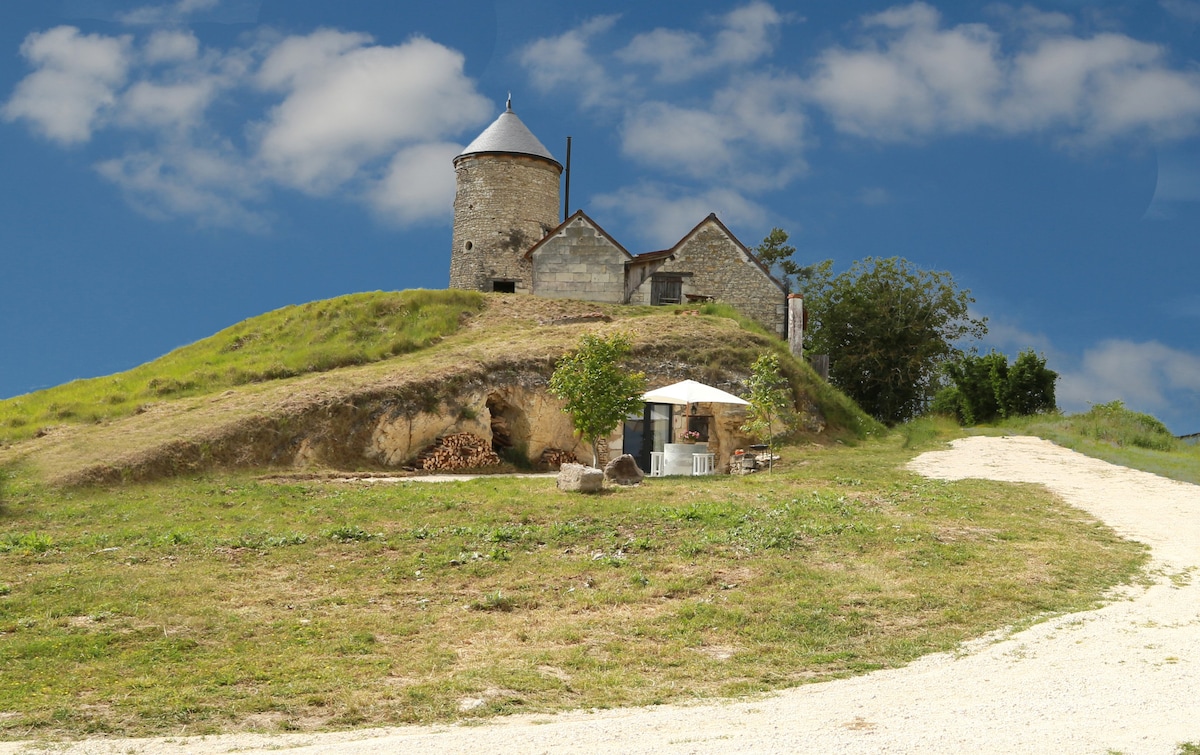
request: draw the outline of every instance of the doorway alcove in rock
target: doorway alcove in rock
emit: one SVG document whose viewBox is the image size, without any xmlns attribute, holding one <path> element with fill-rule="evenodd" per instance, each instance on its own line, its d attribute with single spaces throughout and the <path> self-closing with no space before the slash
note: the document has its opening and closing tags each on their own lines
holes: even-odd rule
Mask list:
<svg viewBox="0 0 1200 755">
<path fill-rule="evenodd" d="M 499 393 L 491 393 L 486 400 L 486 407 L 490 415 L 490 423 L 492 434 L 492 450 L 502 458 L 514 463 L 528 463 L 527 455 L 530 436 L 530 426 L 526 411 L 510 403 Z"/>
</svg>

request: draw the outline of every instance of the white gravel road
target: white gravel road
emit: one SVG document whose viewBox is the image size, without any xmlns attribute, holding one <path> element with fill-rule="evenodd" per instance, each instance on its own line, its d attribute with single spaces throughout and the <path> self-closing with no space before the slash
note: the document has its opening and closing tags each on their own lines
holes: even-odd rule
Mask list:
<svg viewBox="0 0 1200 755">
<path fill-rule="evenodd" d="M 973 477 L 1043 483 L 1070 503 L 1099 517 L 1118 531 L 1153 547 L 1152 586 L 1127 588 L 1100 610 L 1057 617 L 1017 633 L 1003 633 L 973 642 L 956 653 L 931 655 L 902 668 L 795 689 L 752 700 L 711 704 L 512 717 L 476 726 L 409 727 L 330 734 L 247 735 L 143 740 L 93 740 L 47 747 L 33 743 L 0 743 L 0 754 L 51 752 L 76 755 L 265 753 L 358 755 L 405 752 L 438 753 L 973 753 L 1174 753 L 1180 742 L 1200 742 L 1200 488 L 1093 460 L 1036 438 L 972 438 L 955 441 L 952 449 L 920 455 L 910 467 L 927 476 L 950 479 Z"/>
</svg>

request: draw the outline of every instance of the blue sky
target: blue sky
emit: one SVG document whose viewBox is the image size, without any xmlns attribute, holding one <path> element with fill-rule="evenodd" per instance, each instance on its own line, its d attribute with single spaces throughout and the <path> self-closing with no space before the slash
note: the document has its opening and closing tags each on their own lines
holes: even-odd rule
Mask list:
<svg viewBox="0 0 1200 755">
<path fill-rule="evenodd" d="M 1200 432 L 1200 60 L 1200 0 L 1156 0 L 1098 4 L 1056 0 L 1038 3 L 552 2 L 548 0 L 445 0 L 428 4 L 373 0 L 176 0 L 159 4 L 120 0 L 11 0 L 0 5 L 0 397 L 127 369 L 248 317 L 289 304 L 360 291 L 445 287 L 448 275 L 454 155 L 500 113 L 509 90 L 522 119 L 562 161 L 567 135 L 573 136 L 572 209 L 583 208 L 634 253 L 664 248 L 713 210 L 750 247 L 776 225 L 790 232 L 801 262 L 834 259 L 836 271 L 865 256 L 903 256 L 923 267 L 950 271 L 990 322 L 989 346 L 1010 353 L 1036 347 L 1061 374 L 1058 403 L 1069 411 L 1116 399 L 1162 418 L 1176 433 Z"/>
</svg>

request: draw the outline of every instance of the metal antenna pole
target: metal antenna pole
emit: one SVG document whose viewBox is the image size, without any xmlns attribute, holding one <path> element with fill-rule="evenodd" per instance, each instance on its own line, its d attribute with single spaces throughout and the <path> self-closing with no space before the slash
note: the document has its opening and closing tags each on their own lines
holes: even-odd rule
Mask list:
<svg viewBox="0 0 1200 755">
<path fill-rule="evenodd" d="M 565 186 L 565 192 L 563 212 L 563 222 L 569 217 L 570 196 L 571 162 L 572 140 L 572 136 L 567 136 L 566 157 Z"/>
</svg>

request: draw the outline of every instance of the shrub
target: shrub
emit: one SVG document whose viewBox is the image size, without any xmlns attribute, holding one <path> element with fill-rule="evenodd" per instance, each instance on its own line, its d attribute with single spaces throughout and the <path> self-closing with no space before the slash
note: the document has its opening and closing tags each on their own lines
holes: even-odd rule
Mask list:
<svg viewBox="0 0 1200 755">
<path fill-rule="evenodd" d="M 1179 446 L 1179 441 L 1161 421 L 1150 415 L 1128 410 L 1120 400 L 1094 405 L 1088 412 L 1073 418 L 1077 430 L 1083 435 L 1119 446 L 1129 446 L 1162 451 L 1176 450 Z"/>
<path fill-rule="evenodd" d="M 1056 410 L 1055 385 L 1058 377 L 1057 373 L 1046 368 L 1046 360 L 1030 349 L 1020 353 L 1011 367 L 1005 355 L 994 351 L 985 355 L 967 354 L 946 365 L 946 373 L 953 384 L 937 392 L 930 406 L 930 412 L 954 416 L 962 425 L 973 425 L 992 422 L 1001 419 Z"/>
</svg>

